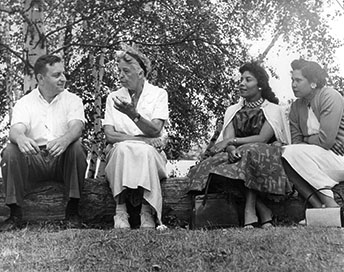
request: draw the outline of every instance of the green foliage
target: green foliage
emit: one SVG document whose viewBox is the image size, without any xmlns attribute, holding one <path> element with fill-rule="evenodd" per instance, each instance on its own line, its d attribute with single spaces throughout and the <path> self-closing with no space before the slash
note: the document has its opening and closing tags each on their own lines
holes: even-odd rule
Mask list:
<svg viewBox="0 0 344 272">
<path fill-rule="evenodd" d="M 297 48 L 304 57 L 314 57 L 336 72 L 333 56 L 335 49 L 340 43 L 328 34 L 328 24 L 319 16 L 326 1 L 269 0 L 265 1 L 212 1 L 190 0 L 176 1 L 172 0 L 156 1 L 67 0 L 63 1 L 44 0 L 44 11 L 45 37 L 49 53 L 58 53 L 64 56 L 69 89 L 83 97 L 88 121 L 84 137 L 85 142 L 91 145 L 92 141 L 94 117 L 95 85 L 88 57 L 91 52 L 97 57 L 105 49 L 105 71 L 102 87 L 102 99 L 104 111 L 106 95 L 118 87 L 114 52 L 120 49 L 120 42 L 138 45 L 151 60 L 153 70 L 148 80 L 168 91 L 170 107 L 170 124 L 169 129 L 170 141 L 166 150 L 170 158 L 178 158 L 182 152 L 187 152 L 194 143 L 198 144 L 209 138 L 209 133 L 214 127 L 212 120 L 222 116 L 226 107 L 238 98 L 235 91 L 237 69 L 243 62 L 265 56 L 250 56 L 248 52 L 249 42 L 266 36 L 269 32 L 271 37 L 280 37 L 293 49 Z M 0 13 L 6 15 L 5 21 L 11 25 L 11 33 L 7 43 L 0 41 L 0 48 L 8 50 L 12 57 L 12 69 L 20 88 L 22 74 L 23 60 L 21 56 L 23 35 L 21 31 L 22 19 L 22 2 L 18 0 L 4 0 L 4 8 Z M 0 83 L 1 94 L 5 88 L 4 83 Z M 0 99 L 1 107 L 5 103 Z"/>
</svg>

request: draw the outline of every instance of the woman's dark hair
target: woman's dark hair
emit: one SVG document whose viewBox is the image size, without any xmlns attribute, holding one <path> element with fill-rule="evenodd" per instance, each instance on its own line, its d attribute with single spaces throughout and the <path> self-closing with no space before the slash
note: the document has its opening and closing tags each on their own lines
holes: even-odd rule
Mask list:
<svg viewBox="0 0 344 272">
<path fill-rule="evenodd" d="M 247 71 L 251 73 L 257 80 L 258 84 L 257 85 L 261 90 L 262 96 L 265 100 L 266 99 L 272 103 L 278 104 L 279 103 L 279 99 L 277 98 L 275 94 L 272 90 L 269 84 L 269 77 L 267 73 L 264 68 L 260 66 L 257 62 L 250 62 L 245 64 L 239 68 L 239 72 L 242 74 Z"/>
<path fill-rule="evenodd" d="M 291 65 L 292 69 L 293 70 L 300 70 L 303 76 L 307 79 L 309 83 L 316 83 L 317 87 L 317 88 L 321 88 L 325 86 L 326 82 L 326 78 L 328 75 L 326 71 L 317 63 L 312 61 L 308 61 L 303 59 L 299 59 L 292 61 Z"/>
<path fill-rule="evenodd" d="M 34 73 L 37 81 L 37 75 L 40 74 L 45 74 L 47 70 L 46 64 L 47 66 L 47 64 L 51 65 L 62 62 L 62 60 L 59 56 L 53 55 L 41 55 L 36 61 L 34 65 Z"/>
</svg>

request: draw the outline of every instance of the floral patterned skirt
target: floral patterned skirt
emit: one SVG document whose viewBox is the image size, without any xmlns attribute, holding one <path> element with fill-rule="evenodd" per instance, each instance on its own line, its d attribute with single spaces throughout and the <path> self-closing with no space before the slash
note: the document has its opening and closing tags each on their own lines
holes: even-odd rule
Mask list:
<svg viewBox="0 0 344 272">
<path fill-rule="evenodd" d="M 292 191 L 292 186 L 287 177 L 283 168 L 281 158 L 282 148 L 278 146 L 274 146 L 263 143 L 251 143 L 237 147 L 241 155 L 241 159 L 233 164 L 228 161 L 228 154 L 224 152 L 219 153 L 202 161 L 189 170 L 188 176 L 190 179 L 190 186 L 189 191 L 201 191 L 205 188 L 209 174 L 216 174 L 228 178 L 230 182 L 243 182 L 245 187 L 262 193 L 272 194 L 278 196 L 282 196 L 286 195 Z"/>
</svg>

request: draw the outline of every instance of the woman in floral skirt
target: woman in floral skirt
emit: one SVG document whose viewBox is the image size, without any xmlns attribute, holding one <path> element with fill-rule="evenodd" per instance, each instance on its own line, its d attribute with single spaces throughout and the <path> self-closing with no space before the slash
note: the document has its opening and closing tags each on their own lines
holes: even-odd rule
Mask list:
<svg viewBox="0 0 344 272">
<path fill-rule="evenodd" d="M 246 228 L 252 228 L 260 225 L 264 228 L 272 227 L 272 211 L 262 202 L 261 197 L 268 195 L 280 198 L 291 192 L 292 188 L 282 166 L 281 158 L 282 144 L 290 144 L 290 134 L 285 112 L 282 107 L 278 105 L 278 100 L 268 83 L 269 78 L 265 70 L 257 62 L 245 63 L 240 69 L 241 77 L 239 88 L 241 97 L 238 103 L 229 107 L 226 111 L 222 130 L 215 144 L 210 150 L 210 156 L 191 169 L 188 175 L 190 179 L 190 191 L 201 191 L 205 188 L 208 178 L 212 178 L 213 174 L 219 175 L 228 178 L 229 182 L 242 183 L 245 188 L 245 203 L 244 224 Z"/>
</svg>

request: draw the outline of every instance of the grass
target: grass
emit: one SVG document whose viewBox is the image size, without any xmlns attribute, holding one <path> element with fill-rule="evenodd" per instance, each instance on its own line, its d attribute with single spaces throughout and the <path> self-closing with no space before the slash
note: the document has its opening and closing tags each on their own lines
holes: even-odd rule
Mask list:
<svg viewBox="0 0 344 272">
<path fill-rule="evenodd" d="M 164 232 L 135 230 L 127 231 L 121 231 L 110 229 L 64 229 L 57 226 L 43 225 L 28 226 L 20 230 L 0 234 L 0 271 L 171 271 L 344 271 L 344 229 L 330 228 L 290 227 L 277 227 L 271 230 L 256 229 L 250 230 L 235 228 L 220 230 L 200 230 L 194 231 L 183 229 L 170 229 Z"/>
</svg>

